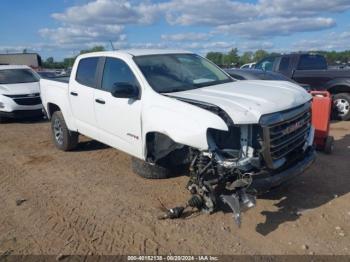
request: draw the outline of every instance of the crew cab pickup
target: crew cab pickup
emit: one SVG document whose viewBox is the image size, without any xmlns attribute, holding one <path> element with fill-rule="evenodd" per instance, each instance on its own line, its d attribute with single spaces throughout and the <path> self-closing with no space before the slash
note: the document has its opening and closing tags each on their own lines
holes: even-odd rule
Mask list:
<svg viewBox="0 0 350 262">
<path fill-rule="evenodd" d="M 318 54 L 298 53 L 294 53 L 292 54 L 287 54 L 267 57 L 258 62 L 255 66 L 256 69 L 262 69 L 262 70 L 279 72 L 301 84 L 308 84 L 311 88 L 311 90 L 327 90 L 332 94 L 337 117 L 343 120 L 350 120 L 350 70 L 338 69 L 328 69 L 327 61 L 324 56 Z"/>
<path fill-rule="evenodd" d="M 129 154 L 133 157 L 132 166 L 134 172 L 146 178 L 165 178 L 182 166 L 189 168 L 190 181 L 187 186 L 192 195 L 192 205 L 212 213 L 220 199 L 230 206 L 235 214 L 235 219 L 239 221 L 238 202 L 252 204 L 251 197 L 247 192 L 251 189 L 265 191 L 297 176 L 310 166 L 315 157 L 313 146 L 313 129 L 310 122 L 310 104 L 311 96 L 301 87 L 293 83 L 284 81 L 235 81 L 230 76 L 208 60 L 190 52 L 153 50 L 126 50 L 120 51 L 91 53 L 77 57 L 68 83 L 44 79 L 40 81 L 43 105 L 51 121 L 54 144 L 61 150 L 73 150 L 78 142 L 78 134 L 83 134 Z"/>
</svg>

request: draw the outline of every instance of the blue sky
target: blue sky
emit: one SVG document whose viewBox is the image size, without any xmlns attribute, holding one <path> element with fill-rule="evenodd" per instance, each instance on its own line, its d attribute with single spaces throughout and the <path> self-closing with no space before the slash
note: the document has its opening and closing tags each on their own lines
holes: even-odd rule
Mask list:
<svg viewBox="0 0 350 262">
<path fill-rule="evenodd" d="M 185 49 L 204 54 L 209 51 L 226 51 L 237 46 L 240 52 L 257 50 L 261 48 L 271 51 L 286 52 L 304 50 L 341 50 L 350 49 L 350 0 L 305 0 L 301 1 L 279 0 L 240 1 L 234 0 L 89 0 L 47 0 L 43 1 L 11 0 L 1 0 L 0 52 L 17 52 L 25 49 L 39 53 L 45 58 L 52 56 L 57 60 L 77 54 L 79 50 L 102 44 L 109 50 L 111 40 L 115 48 L 158 48 Z"/>
</svg>

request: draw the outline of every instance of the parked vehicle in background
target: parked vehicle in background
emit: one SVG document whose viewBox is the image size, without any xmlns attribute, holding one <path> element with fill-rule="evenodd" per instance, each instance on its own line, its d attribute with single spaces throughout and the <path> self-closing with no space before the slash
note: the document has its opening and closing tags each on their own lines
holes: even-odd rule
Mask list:
<svg viewBox="0 0 350 262">
<path fill-rule="evenodd" d="M 6 66 L 2 65 L 0 68 L 0 122 L 7 118 L 18 118 L 39 116 L 43 115 L 40 94 L 39 77 L 32 69 L 27 66 L 17 65 L 10 65 Z"/>
<path fill-rule="evenodd" d="M 327 61 L 324 56 L 316 54 L 300 53 L 296 53 L 294 54 L 289 54 L 267 57 L 258 62 L 255 66 L 256 69 L 279 72 L 301 84 L 308 84 L 312 90 L 322 91 L 323 90 L 328 91 L 332 94 L 337 116 L 343 120 L 350 120 L 350 70 L 340 69 L 328 69 Z"/>
<path fill-rule="evenodd" d="M 42 64 L 42 60 L 40 56 L 36 53 L 15 53 L 11 54 L 0 54 L 0 65 L 25 65 L 37 70 L 41 68 Z"/>
<path fill-rule="evenodd" d="M 240 69 L 253 69 L 256 63 L 254 62 L 252 63 L 248 63 L 241 66 Z"/>
<path fill-rule="evenodd" d="M 211 62 L 195 54 L 181 51 L 155 50 L 128 50 L 124 51 L 100 52 L 81 55 L 75 61 L 70 78 L 67 83 L 52 80 L 40 79 L 42 102 L 52 125 L 52 138 L 57 148 L 66 151 L 74 149 L 77 145 L 79 133 L 88 136 L 125 152 L 133 156 L 132 165 L 134 172 L 146 178 L 165 178 L 182 165 L 189 167 L 190 173 L 189 189 L 198 208 L 211 212 L 215 210 L 218 200 L 228 204 L 234 212 L 236 220 L 239 220 L 239 203 L 250 206 L 254 205 L 245 190 L 249 186 L 258 190 L 265 191 L 299 175 L 312 163 L 315 157 L 313 147 L 313 129 L 311 125 L 310 106 L 311 96 L 299 86 L 288 82 L 236 81 Z"/>
<path fill-rule="evenodd" d="M 267 80 L 284 81 L 293 82 L 291 83 L 297 84 L 303 87 L 306 91 L 310 91 L 310 86 L 306 84 L 298 84 L 298 83 L 282 74 L 275 72 L 253 69 L 248 70 L 246 69 L 225 69 L 226 72 L 235 79 L 240 80 Z"/>
<path fill-rule="evenodd" d="M 37 72 L 40 77 L 46 79 L 50 79 L 58 77 L 57 73 L 53 71 L 39 71 Z"/>
</svg>

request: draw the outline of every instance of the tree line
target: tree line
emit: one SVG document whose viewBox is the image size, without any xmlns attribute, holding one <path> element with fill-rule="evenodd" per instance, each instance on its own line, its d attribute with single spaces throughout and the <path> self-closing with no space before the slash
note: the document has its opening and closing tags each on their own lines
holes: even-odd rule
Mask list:
<svg viewBox="0 0 350 262">
<path fill-rule="evenodd" d="M 264 58 L 268 56 L 278 55 L 280 53 L 273 52 L 269 52 L 265 50 L 261 49 L 254 52 L 248 51 L 244 52 L 240 55 L 237 48 L 232 48 L 229 52 L 225 53 L 221 52 L 208 52 L 205 57 L 207 58 L 216 64 L 222 67 L 237 67 L 248 63 L 257 62 Z M 350 63 L 350 50 L 343 51 L 314 51 L 311 53 L 316 53 L 324 55 L 326 57 L 328 64 L 332 65 L 339 64 L 346 64 Z M 72 66 L 77 56 L 73 57 L 65 58 L 62 62 L 54 61 L 54 58 L 52 57 L 47 58 L 43 63 L 43 68 L 68 68 Z M 90 52 L 105 51 L 105 47 L 101 46 L 95 46 L 90 49 L 81 50 L 79 54 L 89 53 Z"/>
<path fill-rule="evenodd" d="M 207 53 L 206 58 L 210 60 L 216 64 L 222 67 L 237 67 L 248 63 L 257 62 L 266 57 L 271 56 L 280 55 L 280 53 L 273 52 L 269 52 L 261 49 L 254 52 L 249 51 L 245 52 L 240 55 L 237 48 L 232 48 L 228 53 L 216 52 L 211 52 Z M 346 50 L 344 51 L 313 51 L 310 53 L 316 53 L 325 56 L 329 65 L 350 64 L 350 50 Z"/>
<path fill-rule="evenodd" d="M 76 56 L 62 59 L 64 60 L 62 61 L 54 61 L 54 58 L 52 57 L 48 57 L 42 64 L 43 68 L 52 69 L 64 69 L 72 67 L 76 58 L 78 55 Z M 95 46 L 90 49 L 81 50 L 79 53 L 79 55 L 92 52 L 105 51 L 105 48 L 102 46 Z"/>
</svg>

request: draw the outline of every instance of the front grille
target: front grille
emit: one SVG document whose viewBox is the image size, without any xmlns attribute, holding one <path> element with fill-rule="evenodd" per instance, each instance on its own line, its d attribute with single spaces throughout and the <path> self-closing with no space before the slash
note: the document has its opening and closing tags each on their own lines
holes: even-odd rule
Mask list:
<svg viewBox="0 0 350 262">
<path fill-rule="evenodd" d="M 302 149 L 308 137 L 311 125 L 311 117 L 310 104 L 308 103 L 295 109 L 289 110 L 285 112 L 280 112 L 278 116 L 268 116 L 267 119 L 274 119 L 274 121 L 269 122 L 265 117 L 265 123 L 262 124 L 264 141 L 263 156 L 266 163 L 269 168 L 277 168 L 276 163 L 280 160 L 292 153 Z"/>
<path fill-rule="evenodd" d="M 17 103 L 19 105 L 24 105 L 28 106 L 37 105 L 41 104 L 41 100 L 39 92 L 34 94 L 24 95 L 5 95 L 8 97 L 12 98 L 16 104 Z"/>
</svg>

